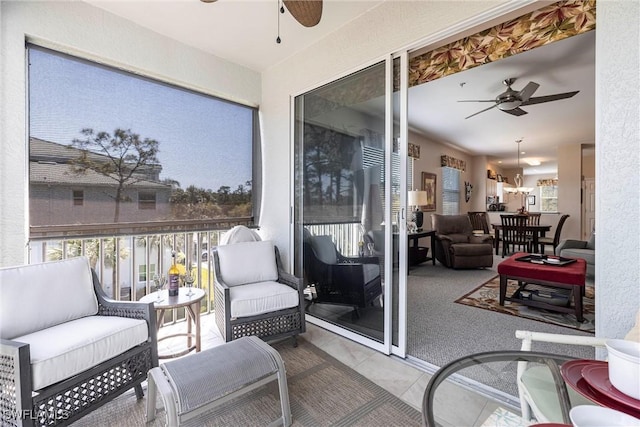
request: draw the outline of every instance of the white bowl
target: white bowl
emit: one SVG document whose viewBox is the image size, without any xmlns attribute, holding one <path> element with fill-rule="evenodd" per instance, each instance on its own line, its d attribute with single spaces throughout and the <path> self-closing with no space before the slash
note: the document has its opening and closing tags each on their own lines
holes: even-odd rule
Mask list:
<svg viewBox="0 0 640 427">
<path fill-rule="evenodd" d="M 592 405 L 580 405 L 570 409 L 570 418 L 574 427 L 601 427 L 605 426 L 612 427 L 616 427 L 620 426 L 629 427 L 640 426 L 640 420 L 627 414 L 609 408 Z"/>
<path fill-rule="evenodd" d="M 609 379 L 612 385 L 621 392 L 635 399 L 640 400 L 640 343 L 626 340 L 616 339 L 606 341 L 606 345 L 608 352 L 608 367 Z"/>
</svg>

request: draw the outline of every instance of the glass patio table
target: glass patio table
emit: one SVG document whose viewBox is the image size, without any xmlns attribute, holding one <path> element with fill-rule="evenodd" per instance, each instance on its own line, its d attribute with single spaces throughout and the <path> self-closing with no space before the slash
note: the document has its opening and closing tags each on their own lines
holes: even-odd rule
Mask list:
<svg viewBox="0 0 640 427">
<path fill-rule="evenodd" d="M 576 359 L 568 356 L 530 351 L 494 351 L 469 355 L 453 361 L 439 369 L 430 380 L 423 397 L 422 412 L 424 425 L 428 427 L 456 425 L 481 426 L 499 426 L 531 425 L 531 408 L 524 403 L 523 394 L 518 381 L 518 364 L 522 370 L 525 362 L 527 371 L 536 373 L 528 378 L 522 375 L 522 382 L 526 384 L 531 396 L 535 396 L 539 408 L 544 408 L 547 414 L 551 414 L 550 419 L 537 422 L 571 426 L 569 415 L 571 407 L 585 403 L 574 398 L 561 374 L 560 367 L 563 363 Z"/>
</svg>

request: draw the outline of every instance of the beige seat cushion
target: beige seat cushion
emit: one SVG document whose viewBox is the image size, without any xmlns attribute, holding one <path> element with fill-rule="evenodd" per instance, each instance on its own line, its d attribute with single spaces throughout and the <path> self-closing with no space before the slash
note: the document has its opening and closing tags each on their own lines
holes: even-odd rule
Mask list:
<svg viewBox="0 0 640 427">
<path fill-rule="evenodd" d="M 298 306 L 299 302 L 299 298 L 298 291 L 284 284 L 273 281 L 264 281 L 266 282 L 254 283 L 231 287 L 229 291 L 230 299 L 230 314 L 232 318 L 237 318 L 257 315 L 294 307 Z"/>
<path fill-rule="evenodd" d="M 13 338 L 17 341 L 29 344 L 32 369 L 32 378 L 33 390 L 38 390 L 82 372 L 124 352 L 129 349 L 146 341 L 149 335 L 146 320 L 109 316 L 90 316 L 71 321 L 29 334 Z"/>
</svg>

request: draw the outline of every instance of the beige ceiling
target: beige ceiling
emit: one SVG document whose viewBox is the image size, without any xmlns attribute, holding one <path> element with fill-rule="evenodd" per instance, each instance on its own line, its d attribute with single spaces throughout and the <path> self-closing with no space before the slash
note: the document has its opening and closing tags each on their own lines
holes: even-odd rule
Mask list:
<svg viewBox="0 0 640 427">
<path fill-rule="evenodd" d="M 432 139 L 454 145 L 473 155 L 484 154 L 507 167 L 516 163 L 516 139 L 523 138 L 521 149 L 526 152 L 521 158 L 536 158 L 543 163 L 538 167 L 526 169 L 525 173 L 551 173 L 557 170 L 556 153 L 558 146 L 576 143 L 593 144 L 595 140 L 595 31 L 594 31 L 412 88 L 409 95 L 409 121 L 411 129 Z M 89 3 L 171 38 L 233 62 L 261 72 L 306 48 L 380 4 L 385 0 L 324 0 L 323 15 L 319 24 L 311 28 L 302 27 L 288 12 L 280 16 L 281 45 L 275 42 L 278 32 L 278 0 L 218 0 L 213 3 L 204 3 L 198 0 L 83 0 Z M 534 97 L 579 90 L 579 94 L 570 99 L 524 107 L 529 114 L 517 118 L 495 109 L 466 120 L 466 116 L 490 105 L 486 103 L 457 103 L 463 99 L 493 99 L 505 89 L 501 81 L 509 77 L 518 78 L 512 88 L 519 90 L 531 81 L 541 84 Z M 380 114 L 374 102 L 361 106 L 373 115 Z"/>
<path fill-rule="evenodd" d="M 257 71 L 262 71 L 303 50 L 369 10 L 381 4 L 385 0 L 324 0 L 322 17 L 319 24 L 311 28 L 303 27 L 287 11 L 283 14 L 278 14 L 279 0 L 218 0 L 212 3 L 205 3 L 198 0 L 82 0 L 161 34 L 204 51 Z M 281 44 L 276 44 L 279 18 Z"/>
</svg>

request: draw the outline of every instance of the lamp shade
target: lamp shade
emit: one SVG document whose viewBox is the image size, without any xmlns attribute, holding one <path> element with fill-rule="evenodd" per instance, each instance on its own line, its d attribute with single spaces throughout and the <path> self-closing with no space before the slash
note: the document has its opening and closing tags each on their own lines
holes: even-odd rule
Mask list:
<svg viewBox="0 0 640 427">
<path fill-rule="evenodd" d="M 413 190 L 408 192 L 408 205 L 411 206 L 418 206 L 427 205 L 427 195 L 426 191 L 423 191 Z"/>
</svg>

